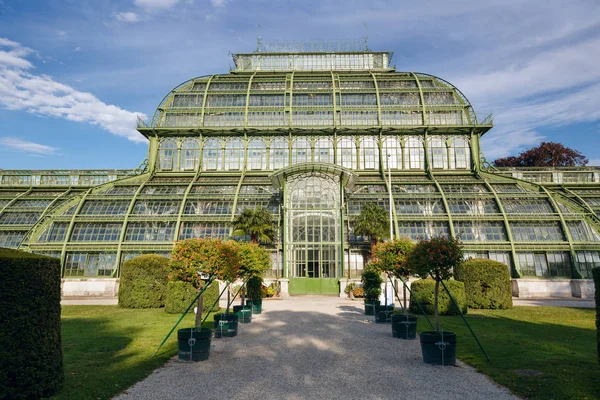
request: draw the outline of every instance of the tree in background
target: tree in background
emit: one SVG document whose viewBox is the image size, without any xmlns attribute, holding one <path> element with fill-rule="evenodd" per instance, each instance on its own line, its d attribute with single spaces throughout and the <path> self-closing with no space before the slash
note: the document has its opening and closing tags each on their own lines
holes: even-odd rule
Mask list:
<svg viewBox="0 0 600 400">
<path fill-rule="evenodd" d="M 255 209 L 246 209 L 238 216 L 233 220 L 232 225 L 234 230 L 233 234 L 236 236 L 241 236 L 250 235 L 251 243 L 258 243 L 259 240 L 268 243 L 275 241 L 276 233 L 273 224 L 272 214 L 265 207 L 259 207 Z"/>
<path fill-rule="evenodd" d="M 588 163 L 588 159 L 579 151 L 566 147 L 559 143 L 551 142 L 543 142 L 538 146 L 524 151 L 517 156 L 512 156 L 496 159 L 493 164 L 497 167 L 553 167 L 576 166 L 584 166 Z"/>
<path fill-rule="evenodd" d="M 371 241 L 371 250 L 366 254 L 367 258 L 370 258 L 372 248 L 381 240 L 389 236 L 389 216 L 387 211 L 383 208 L 373 203 L 369 203 L 364 206 L 358 216 L 354 218 L 353 225 L 353 231 L 355 235 L 362 236 L 368 236 Z"/>
</svg>

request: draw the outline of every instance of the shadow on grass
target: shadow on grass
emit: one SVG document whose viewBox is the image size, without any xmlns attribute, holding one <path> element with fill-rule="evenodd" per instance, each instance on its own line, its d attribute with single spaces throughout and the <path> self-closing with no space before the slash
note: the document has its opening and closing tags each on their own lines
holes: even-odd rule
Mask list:
<svg viewBox="0 0 600 400">
<path fill-rule="evenodd" d="M 487 374 L 497 382 L 508 387 L 520 395 L 532 399 L 600 399 L 600 369 L 597 362 L 593 324 L 593 310 L 546 307 L 517 307 L 511 310 L 480 311 L 472 310 L 466 318 L 492 361 L 488 362 L 460 317 L 441 317 L 440 324 L 443 329 L 456 332 L 458 341 L 457 352 L 458 358 Z M 419 331 L 428 330 L 422 314 L 419 318 Z"/>
</svg>

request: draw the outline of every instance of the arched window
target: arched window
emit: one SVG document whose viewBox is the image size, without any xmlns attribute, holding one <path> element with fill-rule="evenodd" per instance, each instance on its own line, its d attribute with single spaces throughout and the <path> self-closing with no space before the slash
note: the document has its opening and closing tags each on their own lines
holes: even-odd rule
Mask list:
<svg viewBox="0 0 600 400">
<path fill-rule="evenodd" d="M 383 156 L 386 161 L 384 165 L 386 170 L 389 166 L 390 169 L 403 169 L 403 160 L 402 153 L 401 140 L 397 137 L 386 137 L 383 142 Z"/>
<path fill-rule="evenodd" d="M 176 140 L 172 139 L 168 139 L 160 142 L 159 159 L 159 169 L 165 171 L 171 171 L 178 162 L 177 159 L 177 144 Z"/>
<path fill-rule="evenodd" d="M 356 148 L 355 139 L 351 137 L 339 137 L 337 145 L 337 164 L 343 167 L 353 169 L 357 169 L 357 165 L 356 156 L 357 152 Z"/>
<path fill-rule="evenodd" d="M 203 150 L 203 170 L 221 170 L 222 168 L 221 164 L 222 160 L 222 151 L 221 140 L 213 138 L 205 140 Z"/>
<path fill-rule="evenodd" d="M 276 170 L 288 166 L 289 162 L 289 153 L 288 140 L 285 138 L 275 138 L 270 141 L 270 169 Z"/>
<path fill-rule="evenodd" d="M 187 139 L 182 143 L 181 154 L 181 158 L 180 169 L 187 171 L 192 171 L 196 170 L 199 164 L 200 148 L 199 141 L 196 139 Z"/>
<path fill-rule="evenodd" d="M 251 139 L 248 143 L 248 159 L 247 163 L 248 169 L 253 170 L 266 170 L 266 145 L 264 139 Z"/>
<path fill-rule="evenodd" d="M 360 164 L 362 169 L 375 169 L 379 167 L 379 151 L 378 140 L 374 138 L 370 137 L 365 137 L 361 139 L 360 150 Z"/>
<path fill-rule="evenodd" d="M 441 136 L 433 136 L 428 138 L 428 153 L 430 165 L 431 169 L 448 169 L 448 155 L 445 137 Z"/>
<path fill-rule="evenodd" d="M 450 168 L 463 169 L 470 169 L 471 165 L 471 153 L 468 138 L 464 137 L 457 137 L 452 139 L 450 147 Z"/>
<path fill-rule="evenodd" d="M 315 162 L 328 163 L 333 163 L 334 159 L 333 140 L 329 138 L 320 138 L 315 141 L 315 151 L 314 158 Z"/>
<path fill-rule="evenodd" d="M 412 136 L 407 138 L 406 143 L 407 155 L 408 159 L 407 162 L 407 166 L 411 169 L 424 169 L 424 152 L 423 139 L 420 137 L 416 137 Z"/>
<path fill-rule="evenodd" d="M 238 138 L 227 139 L 225 150 L 225 170 L 239 170 L 242 168 L 244 159 L 244 148 L 242 140 Z"/>
<path fill-rule="evenodd" d="M 292 164 L 303 163 L 312 161 L 311 150 L 311 146 L 310 139 L 301 137 L 293 139 L 292 150 Z"/>
</svg>

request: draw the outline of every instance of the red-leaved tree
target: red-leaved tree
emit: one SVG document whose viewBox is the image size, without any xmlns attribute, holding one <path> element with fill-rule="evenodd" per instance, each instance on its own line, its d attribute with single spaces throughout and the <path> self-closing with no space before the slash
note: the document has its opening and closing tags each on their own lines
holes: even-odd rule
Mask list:
<svg viewBox="0 0 600 400">
<path fill-rule="evenodd" d="M 554 167 L 577 166 L 584 166 L 588 163 L 588 159 L 579 151 L 566 147 L 559 143 L 551 142 L 542 142 L 539 146 L 526 150 L 521 153 L 517 156 L 512 156 L 496 159 L 493 164 L 497 167 Z"/>
</svg>

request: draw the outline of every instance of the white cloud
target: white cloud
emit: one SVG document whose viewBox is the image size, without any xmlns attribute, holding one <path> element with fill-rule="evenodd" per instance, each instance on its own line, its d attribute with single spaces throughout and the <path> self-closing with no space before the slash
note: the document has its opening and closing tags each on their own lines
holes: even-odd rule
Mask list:
<svg viewBox="0 0 600 400">
<path fill-rule="evenodd" d="M 14 151 L 19 152 L 28 153 L 31 155 L 52 155 L 57 154 L 58 148 L 51 146 L 36 143 L 20 139 L 13 137 L 2 137 L 0 140 L 0 146 L 10 151 Z"/>
<path fill-rule="evenodd" d="M 113 134 L 124 137 L 135 142 L 145 142 L 144 138 L 135 130 L 137 116 L 144 118 L 144 114 L 131 112 L 103 102 L 90 93 L 79 91 L 67 85 L 55 81 L 47 75 L 38 75 L 28 72 L 34 67 L 25 57 L 33 51 L 12 42 L 9 46 L 13 48 L 7 52 L 0 47 L 0 105 L 10 110 L 23 110 L 35 114 L 59 118 L 96 125 Z"/>
<path fill-rule="evenodd" d="M 134 4 L 148 12 L 160 10 L 168 9 L 176 5 L 181 0 L 134 0 Z"/>
<path fill-rule="evenodd" d="M 121 12 L 117 14 L 116 14 L 115 18 L 119 21 L 123 22 L 134 23 L 140 21 L 139 17 L 136 13 L 132 12 Z"/>
<path fill-rule="evenodd" d="M 228 2 L 230 0 L 210 0 L 211 3 L 213 7 L 218 8 L 224 8 Z"/>
</svg>

